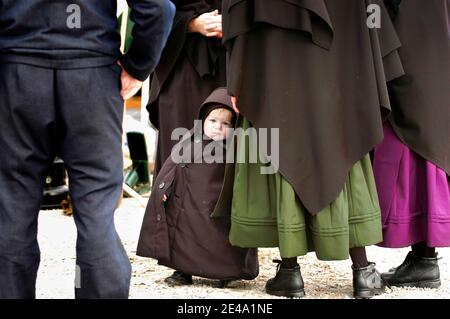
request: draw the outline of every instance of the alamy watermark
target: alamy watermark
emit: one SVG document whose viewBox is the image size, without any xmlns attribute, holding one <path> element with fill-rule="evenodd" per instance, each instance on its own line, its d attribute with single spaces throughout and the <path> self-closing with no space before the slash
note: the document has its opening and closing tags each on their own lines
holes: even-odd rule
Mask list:
<svg viewBox="0 0 450 319">
<path fill-rule="evenodd" d="M 173 162 L 178 164 L 185 163 L 238 163 L 261 164 L 261 174 L 273 174 L 278 172 L 279 166 L 279 158 L 280 140 L 279 128 L 261 128 L 257 129 L 252 127 L 246 129 L 240 128 L 235 129 L 231 128 L 227 129 L 226 139 L 216 141 L 212 141 L 208 137 L 203 134 L 202 126 L 203 122 L 197 119 L 194 123 L 194 130 L 190 131 L 185 128 L 178 128 L 174 129 L 171 136 L 171 140 L 179 142 L 173 148 L 171 154 L 171 158 Z M 194 143 L 182 143 L 187 139 Z M 209 143 L 202 143 L 202 141 L 210 141 Z"/>
<path fill-rule="evenodd" d="M 381 9 L 380 5 L 375 4 L 371 4 L 367 6 L 367 13 L 369 14 L 367 19 L 366 22 L 368 28 L 371 29 L 380 29 L 381 27 Z"/>
<path fill-rule="evenodd" d="M 75 278 L 75 288 L 77 288 L 77 289 L 81 288 L 81 269 L 79 265 L 76 265 Z"/>
<path fill-rule="evenodd" d="M 71 4 L 67 6 L 66 11 L 67 17 L 66 24 L 69 29 L 81 29 L 81 7 L 77 4 Z M 368 28 L 372 29 L 377 28 L 381 28 L 381 13 L 382 11 L 380 5 L 376 4 L 371 4 L 367 6 L 368 19 L 366 23 Z"/>
<path fill-rule="evenodd" d="M 71 4 L 66 8 L 66 12 L 68 15 L 66 22 L 67 27 L 70 29 L 81 29 L 81 9 L 79 5 L 75 4 Z"/>
</svg>

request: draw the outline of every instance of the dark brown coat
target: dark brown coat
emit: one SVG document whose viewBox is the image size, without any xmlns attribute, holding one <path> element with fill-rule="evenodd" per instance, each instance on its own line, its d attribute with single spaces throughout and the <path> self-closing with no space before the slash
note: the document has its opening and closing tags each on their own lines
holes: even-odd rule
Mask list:
<svg viewBox="0 0 450 319">
<path fill-rule="evenodd" d="M 309 212 L 316 213 L 333 201 L 341 191 L 352 166 L 383 139 L 382 116 L 389 113 L 390 105 L 386 82 L 404 74 L 397 50 L 400 44 L 386 10 L 381 0 L 268 0 L 261 1 L 226 0 L 223 4 L 223 39 L 229 55 L 229 68 L 228 83 L 229 93 L 237 97 L 240 111 L 257 128 L 280 128 L 280 150 L 279 171 L 291 184 L 302 202 Z M 368 4 L 379 4 L 382 9 L 382 29 L 369 29 L 367 25 L 367 8 Z"/>
<path fill-rule="evenodd" d="M 441 168 L 450 176 L 450 0 L 405 0 L 401 1 L 395 0 L 401 4 L 397 8 L 393 5 L 394 10 L 393 21 L 402 45 L 399 51 L 406 74 L 402 77 L 393 81 L 389 85 L 392 104 L 392 112 L 389 119 L 398 137 L 415 152 Z"/>
<path fill-rule="evenodd" d="M 189 274 L 207 278 L 224 280 L 247 279 L 254 279 L 258 274 L 258 261 L 256 249 L 244 249 L 231 246 L 228 238 L 230 226 L 230 217 L 212 218 L 211 216 L 222 188 L 225 163 L 197 163 L 199 159 L 203 161 L 202 153 L 194 153 L 189 163 L 175 163 L 171 156 L 166 160 L 155 182 L 145 214 L 137 250 L 137 255 L 157 259 L 160 264 Z M 192 150 L 202 144 L 203 148 L 208 145 L 217 147 L 217 150 L 225 152 L 225 146 L 224 141 L 205 141 L 197 138 L 193 131 L 177 145 L 190 146 Z M 164 204 L 163 199 L 164 194 L 168 195 L 168 199 Z M 228 96 L 228 108 L 232 107 Z M 214 102 L 224 101 L 221 97 Z M 202 128 L 198 127 L 201 136 Z M 226 88 L 221 90 L 226 94 Z"/>
</svg>

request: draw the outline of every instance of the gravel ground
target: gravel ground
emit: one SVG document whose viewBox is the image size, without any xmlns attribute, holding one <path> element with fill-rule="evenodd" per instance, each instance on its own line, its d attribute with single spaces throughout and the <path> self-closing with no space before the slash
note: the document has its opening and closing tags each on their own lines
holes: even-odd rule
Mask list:
<svg viewBox="0 0 450 319">
<path fill-rule="evenodd" d="M 271 260 L 279 257 L 276 249 L 260 249 L 260 275 L 254 281 L 241 281 L 233 282 L 228 289 L 217 289 L 217 281 L 194 278 L 194 286 L 184 287 L 167 287 L 162 280 L 173 271 L 158 265 L 152 260 L 135 256 L 137 242 L 144 211 L 134 199 L 125 199 L 116 214 L 116 227 L 127 251 L 133 267 L 133 272 L 130 293 L 130 298 L 147 299 L 156 299 L 160 298 L 177 299 L 197 298 L 244 299 L 250 298 L 259 299 L 271 298 L 264 291 L 265 282 L 275 274 L 275 266 Z M 72 217 L 65 216 L 59 211 L 44 211 L 40 213 L 39 224 L 39 241 L 42 255 L 40 268 L 37 281 L 37 298 L 74 298 L 73 290 L 75 263 L 75 247 L 76 231 Z M 326 298 L 347 299 L 352 297 L 352 287 L 350 261 L 326 262 L 318 261 L 312 252 L 306 256 L 299 259 L 305 284 L 306 298 Z M 450 298 L 450 248 L 438 249 L 439 256 L 443 258 L 440 262 L 442 285 L 438 290 L 425 289 L 394 288 L 378 298 Z M 370 260 L 377 263 L 378 270 L 384 271 L 401 263 L 406 255 L 408 249 L 388 249 L 376 247 L 368 247 L 368 255 Z"/>
</svg>

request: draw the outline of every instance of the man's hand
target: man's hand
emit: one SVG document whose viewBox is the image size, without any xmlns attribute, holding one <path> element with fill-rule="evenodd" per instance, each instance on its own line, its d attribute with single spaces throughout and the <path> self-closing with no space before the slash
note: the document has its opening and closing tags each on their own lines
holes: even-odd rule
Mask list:
<svg viewBox="0 0 450 319">
<path fill-rule="evenodd" d="M 215 37 L 222 38 L 222 17 L 216 9 L 215 11 L 211 12 L 205 13 L 191 20 L 188 26 L 188 32 L 193 33 L 199 33 L 207 37 Z"/>
<path fill-rule="evenodd" d="M 121 95 L 124 100 L 127 100 L 134 96 L 140 89 L 142 86 L 143 82 L 140 81 L 131 76 L 123 67 L 119 61 L 118 60 L 118 65 L 120 66 L 122 70 L 121 75 Z"/>
</svg>

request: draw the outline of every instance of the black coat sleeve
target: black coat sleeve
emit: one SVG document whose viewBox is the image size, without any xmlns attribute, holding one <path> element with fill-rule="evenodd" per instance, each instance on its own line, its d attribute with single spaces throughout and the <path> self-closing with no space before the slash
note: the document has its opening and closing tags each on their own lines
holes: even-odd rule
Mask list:
<svg viewBox="0 0 450 319">
<path fill-rule="evenodd" d="M 128 4 L 131 9 L 131 20 L 135 23 L 132 34 L 133 41 L 127 53 L 120 58 L 120 60 L 125 70 L 138 80 L 144 81 L 154 69 L 159 61 L 163 49 L 170 33 L 175 12 L 175 7 L 171 1 L 167 0 L 127 0 Z"/>
</svg>

